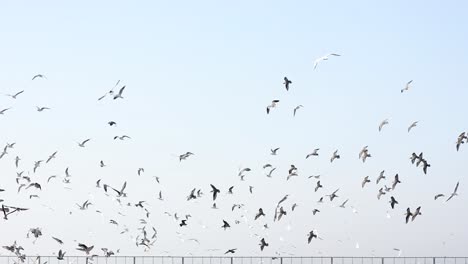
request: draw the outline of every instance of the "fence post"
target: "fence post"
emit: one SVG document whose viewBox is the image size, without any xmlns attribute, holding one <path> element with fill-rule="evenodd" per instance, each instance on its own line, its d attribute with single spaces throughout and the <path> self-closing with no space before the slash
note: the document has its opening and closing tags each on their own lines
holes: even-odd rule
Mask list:
<svg viewBox="0 0 468 264">
<path fill-rule="evenodd" d="M 136 257 L 133 257 L 133 264 L 136 264 Z"/>
<path fill-rule="evenodd" d="M 183 256 L 182 259 L 182 264 L 184 264 L 185 260 Z"/>
<path fill-rule="evenodd" d="M 283 257 L 280 257 L 280 264 L 283 264 Z"/>
<path fill-rule="evenodd" d="M 435 264 L 435 257 L 433 257 L 433 264 Z"/>
<path fill-rule="evenodd" d="M 88 264 L 88 257 L 86 257 L 86 264 Z"/>
<path fill-rule="evenodd" d="M 334 262 L 334 258 L 332 256 L 331 258 L 331 264 L 335 263 Z"/>
<path fill-rule="evenodd" d="M 382 256 L 381 260 L 381 264 L 384 264 L 384 258 Z"/>
<path fill-rule="evenodd" d="M 233 264 L 233 257 L 230 258 L 230 263 Z"/>
</svg>

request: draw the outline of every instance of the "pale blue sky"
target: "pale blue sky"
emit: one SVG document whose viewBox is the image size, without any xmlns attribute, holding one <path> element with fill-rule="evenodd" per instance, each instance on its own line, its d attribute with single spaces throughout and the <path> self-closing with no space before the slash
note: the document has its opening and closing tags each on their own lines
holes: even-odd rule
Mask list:
<svg viewBox="0 0 468 264">
<path fill-rule="evenodd" d="M 462 1 L 234 1 L 141 1 L 82 1 L 75 3 L 59 1 L 8 1 L 0 9 L 0 92 L 10 94 L 25 89 L 17 100 L 0 96 L 0 108 L 13 107 L 0 118 L 0 144 L 18 142 L 0 162 L 3 178 L 0 188 L 8 189 L 1 197 L 10 203 L 34 208 L 0 225 L 2 246 L 18 239 L 29 254 L 53 254 L 61 248 L 49 238 L 52 234 L 67 241 L 62 248 L 73 255 L 74 239 L 101 247 L 120 248 L 123 254 L 159 254 L 165 250 L 178 255 L 191 253 L 205 255 L 208 248 L 239 248 L 239 255 L 259 254 L 257 232 L 271 244 L 262 254 L 272 255 L 279 250 L 301 255 L 396 255 L 392 248 L 402 248 L 405 255 L 463 255 L 468 238 L 465 186 L 467 149 L 455 152 L 457 134 L 467 130 L 466 113 L 468 55 L 467 4 Z M 135 208 L 120 208 L 93 186 L 98 178 L 116 187 L 128 180 L 129 201 L 147 200 L 153 213 L 151 220 L 160 233 L 156 248 L 147 253 L 136 247 L 128 235 L 119 235 L 121 229 L 107 224 L 109 219 L 118 219 L 134 232 L 143 213 Z M 31 171 L 35 160 L 45 159 L 57 149 L 59 157 L 32 177 L 45 185 L 40 200 L 28 200 L 29 191 L 16 195 L 14 156 L 22 157 L 22 170 Z M 251 230 L 244 224 L 227 231 L 220 230 L 222 219 L 240 219 L 240 214 L 230 213 L 231 204 L 245 202 L 250 220 L 260 206 L 266 210 L 270 230 L 262 230 L 259 222 Z M 394 194 L 401 204 L 387 217 L 389 194 L 378 202 L 375 180 L 380 171 L 385 169 L 389 178 L 399 172 L 402 182 Z M 211 211 L 208 196 L 192 204 L 184 201 L 192 187 L 202 188 L 208 194 L 210 182 L 223 189 L 218 211 Z M 300 207 L 278 223 L 271 223 L 274 206 L 286 193 L 291 194 L 287 207 L 296 201 Z M 111 88 L 118 79 L 127 86 L 123 100 L 97 102 L 97 98 Z M 407 160 L 411 153 L 422 151 L 432 166 L 426 176 Z M 185 231 L 162 213 L 166 211 L 192 214 L 194 218 Z M 50 175 L 61 174 L 70 166 L 73 190 L 64 190 L 60 180 L 48 185 L 44 183 Z M 451 193 L 457 181 L 461 181 L 460 196 L 447 203 L 432 200 L 435 193 Z M 405 207 L 417 208 L 421 204 L 424 214 L 408 225 L 403 224 Z M 340 187 L 338 203 L 316 205 L 316 200 Z M 45 235 L 34 244 L 25 238 L 28 228 L 41 226 Z M 89 192 L 94 195 L 95 206 L 86 212 L 77 211 L 74 204 L 87 200 Z M 343 55 L 324 62 L 314 71 L 313 61 L 330 51 Z M 325 240 L 306 245 L 306 234 L 314 227 Z M 266 178 L 261 167 L 267 161 L 278 167 L 273 179 Z M 306 178 L 312 174 L 322 174 L 322 193 L 311 193 L 316 181 Z M 373 156 L 364 165 L 356 156 L 366 144 Z M 175 231 L 201 240 L 200 246 L 176 239 Z M 239 167 L 252 167 L 246 182 L 240 182 L 236 175 Z M 285 182 L 290 163 L 299 167 L 299 177 Z M 187 151 L 195 152 L 195 156 L 180 164 L 176 156 Z M 280 99 L 279 106 L 266 116 L 265 107 L 274 99 Z M 320 148 L 320 156 L 312 161 L 303 158 L 315 148 Z M 371 175 L 372 183 L 362 191 L 359 185 L 365 175 Z M 329 159 L 336 148 L 343 158 L 330 165 Z M 230 185 L 236 185 L 237 194 L 233 197 L 223 195 Z M 77 148 L 76 141 L 93 138 L 85 149 Z M 293 81 L 288 93 L 282 85 L 284 75 Z M 115 142 L 112 137 L 124 134 L 131 136 L 129 141 Z M 378 125 L 386 117 L 391 123 L 379 134 Z M 408 80 L 414 80 L 410 90 L 401 95 L 400 91 Z M 48 80 L 30 80 L 37 72 L 46 75 Z M 281 147 L 278 157 L 269 155 L 269 148 Z M 418 119 L 420 124 L 408 135 L 407 127 Z M 155 199 L 160 189 L 167 198 L 163 203 Z M 292 110 L 298 104 L 305 105 L 293 119 Z M 336 208 L 346 197 L 350 199 L 346 209 Z M 38 113 L 35 106 L 49 106 L 52 110 Z M 135 173 L 140 166 L 145 168 L 145 176 L 138 177 Z M 154 184 L 153 175 L 161 176 L 162 185 Z M 321 208 L 322 214 L 311 216 L 312 208 Z M 106 125 L 111 119 L 119 123 L 115 129 Z M 254 196 L 248 193 L 248 185 L 255 185 Z M 41 203 L 55 208 L 55 213 L 43 208 Z M 108 166 L 102 169 L 97 165 L 103 159 Z M 126 217 L 117 216 L 117 210 L 130 215 Z M 95 209 L 105 212 L 102 221 Z M 208 231 L 201 228 L 200 221 L 209 226 Z M 353 214 L 350 206 L 357 208 L 359 213 Z"/>
</svg>

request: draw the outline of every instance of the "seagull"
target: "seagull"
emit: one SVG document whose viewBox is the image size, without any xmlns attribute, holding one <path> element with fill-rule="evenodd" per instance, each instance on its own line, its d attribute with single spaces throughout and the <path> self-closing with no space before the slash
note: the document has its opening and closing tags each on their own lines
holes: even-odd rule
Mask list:
<svg viewBox="0 0 468 264">
<path fill-rule="evenodd" d="M 234 254 L 235 254 L 235 253 L 237 249 L 238 248 L 233 248 L 235 249 L 230 249 L 225 252 L 224 254 L 230 254 L 228 253 Z"/>
<path fill-rule="evenodd" d="M 127 182 L 125 181 L 120 191 L 115 189 L 111 187 L 118 195 L 118 197 L 126 197 L 126 193 L 124 193 L 125 187 L 126 189 Z"/>
<path fill-rule="evenodd" d="M 338 207 L 345 208 L 345 204 L 347 203 L 349 199 L 346 200 Z"/>
<path fill-rule="evenodd" d="M 405 88 L 401 89 L 401 93 L 405 92 L 403 91 L 408 91 L 410 88 L 410 84 L 414 81 L 412 80 L 411 80 L 407 82 L 405 86 Z"/>
<path fill-rule="evenodd" d="M 192 155 L 194 155 L 194 154 L 190 152 L 186 152 L 186 153 L 179 155 L 179 161 L 185 160 L 186 159 Z"/>
<path fill-rule="evenodd" d="M 339 197 L 335 194 L 340 190 L 339 189 L 335 190 L 332 194 L 328 195 L 325 195 L 330 197 L 330 201 L 333 201 L 334 198 Z"/>
<path fill-rule="evenodd" d="M 385 170 L 381 171 L 381 172 L 379 176 L 376 181 L 376 185 L 377 184 L 381 181 L 379 180 L 386 179 L 385 175 L 384 177 Z"/>
<path fill-rule="evenodd" d="M 36 106 L 38 112 L 41 112 L 45 110 L 50 110 L 50 108 L 48 107 L 42 107 Z"/>
<path fill-rule="evenodd" d="M 79 208 L 80 210 L 84 210 L 88 209 L 89 205 L 93 205 L 87 200 L 81 205 L 80 204 L 76 204 Z"/>
<path fill-rule="evenodd" d="M 270 178 L 272 177 L 272 173 L 276 170 L 276 168 L 272 168 L 266 176 Z"/>
<path fill-rule="evenodd" d="M 92 139 L 87 139 L 83 141 L 81 142 L 82 143 L 78 142 L 78 146 L 81 147 L 85 147 L 85 144 Z"/>
<path fill-rule="evenodd" d="M 0 110 L 0 115 L 4 115 L 4 113 L 8 110 L 12 108 L 5 108 L 7 109 Z"/>
<path fill-rule="evenodd" d="M 259 208 L 258 213 L 256 215 L 254 220 L 256 220 L 261 216 L 265 216 L 265 215 L 262 208 Z"/>
<path fill-rule="evenodd" d="M 259 245 L 260 245 L 260 248 L 262 252 L 265 247 L 269 246 L 269 244 L 265 242 L 265 240 L 266 239 L 262 238 Z"/>
<path fill-rule="evenodd" d="M 410 218 L 413 214 L 411 212 L 409 207 L 408 207 L 405 214 L 406 218 L 406 225 L 408 223 Z"/>
<path fill-rule="evenodd" d="M 338 153 L 338 150 L 335 150 L 330 160 L 330 162 L 332 162 L 336 159 L 340 159 L 340 155 L 336 154 Z"/>
<path fill-rule="evenodd" d="M 315 238 L 317 239 L 317 234 L 313 231 L 315 230 L 311 230 L 308 235 L 308 244 L 310 244 L 310 243 L 314 237 Z"/>
<path fill-rule="evenodd" d="M 110 126 L 116 126 L 117 123 L 113 121 L 109 121 L 108 124 Z"/>
<path fill-rule="evenodd" d="M 162 201 L 163 201 L 162 192 L 163 191 L 159 191 L 158 199 Z"/>
<path fill-rule="evenodd" d="M 299 105 L 295 107 L 293 111 L 293 116 L 295 116 L 297 111 L 298 110 L 303 107 L 303 105 Z"/>
<path fill-rule="evenodd" d="M 56 154 L 59 152 L 57 151 L 56 151 L 50 155 L 46 161 L 46 163 L 47 163 L 56 157 Z"/>
<path fill-rule="evenodd" d="M 438 194 L 434 196 L 434 200 L 436 200 L 441 197 L 444 197 L 446 195 L 442 194 Z"/>
<path fill-rule="evenodd" d="M 36 171 L 38 167 L 39 169 L 40 164 L 44 161 L 42 160 L 38 160 L 40 161 L 35 161 L 35 164 L 33 170 L 34 174 Z"/>
<path fill-rule="evenodd" d="M 119 85 L 120 81 L 119 79 L 114 86 L 110 91 L 105 93 L 104 95 L 99 98 L 98 97 L 98 101 L 102 100 L 104 98 L 109 94 L 109 95 L 113 95 L 114 93 L 114 91 L 113 90 Z"/>
<path fill-rule="evenodd" d="M 318 148 L 314 149 L 312 153 L 306 155 L 306 159 L 312 156 L 319 156 L 318 152 L 320 149 L 321 148 Z"/>
<path fill-rule="evenodd" d="M 33 76 L 32 80 L 35 80 L 37 78 L 43 78 L 47 79 L 45 75 L 41 74 L 35 74 L 37 75 Z"/>
<path fill-rule="evenodd" d="M 139 168 L 137 172 L 138 176 L 140 176 L 143 171 L 144 173 L 144 168 Z"/>
<path fill-rule="evenodd" d="M 365 184 L 371 182 L 369 179 L 369 176 L 366 176 L 362 182 L 361 186 L 362 186 L 363 189 L 365 185 Z"/>
<path fill-rule="evenodd" d="M 408 134 L 412 128 L 416 127 L 419 121 L 416 121 L 412 123 L 408 128 Z"/>
<path fill-rule="evenodd" d="M 414 221 L 415 218 L 419 215 L 421 215 L 421 211 L 420 213 L 421 210 L 421 206 L 419 206 L 416 210 L 412 216 L 412 219 L 410 220 Z"/>
<path fill-rule="evenodd" d="M 457 182 L 456 186 L 453 192 L 446 201 L 447 202 L 453 198 L 453 197 L 458 195 L 457 191 L 459 186 L 459 182 Z"/>
<path fill-rule="evenodd" d="M 402 182 L 399 180 L 399 176 L 397 173 L 394 178 L 394 180 L 392 184 L 392 190 L 394 190 L 397 184 Z"/>
<path fill-rule="evenodd" d="M 377 197 L 380 201 L 381 196 L 386 194 L 383 189 L 384 188 L 380 188 L 379 191 L 378 195 L 377 196 Z"/>
<path fill-rule="evenodd" d="M 423 166 L 423 170 L 424 174 L 427 174 L 427 168 L 431 166 L 425 159 L 422 160 Z"/>
<path fill-rule="evenodd" d="M 330 56 L 341 56 L 341 55 L 334 53 L 330 53 L 328 54 L 327 54 L 319 58 L 314 61 L 314 70 L 315 70 L 319 63 L 323 61 L 328 60 Z"/>
<path fill-rule="evenodd" d="M 213 184 L 210 184 L 211 188 L 212 188 L 211 192 L 213 193 L 213 201 L 215 201 L 217 197 L 218 193 L 220 193 L 220 190 L 216 188 Z"/>
<path fill-rule="evenodd" d="M 371 154 L 368 153 L 368 146 L 365 146 L 359 153 L 359 159 L 362 159 L 363 163 L 365 162 L 368 157 L 371 157 Z"/>
<path fill-rule="evenodd" d="M 64 260 L 64 257 L 66 252 L 65 252 L 60 249 L 58 253 L 57 259 L 60 260 Z"/>
<path fill-rule="evenodd" d="M 78 244 L 78 246 L 77 250 L 82 251 L 86 253 L 86 255 L 89 255 L 90 251 L 95 247 L 93 246 L 91 246 L 89 247 L 84 244 L 80 244 L 82 243 Z"/>
<path fill-rule="evenodd" d="M 119 91 L 118 94 L 117 94 L 112 98 L 115 100 L 119 98 L 123 99 L 122 94 L 125 88 L 126 88 L 125 84 Z"/>
<path fill-rule="evenodd" d="M 269 150 L 271 151 L 271 155 L 277 155 L 277 151 L 280 149 L 279 147 L 277 148 Z"/>
<path fill-rule="evenodd" d="M 18 155 L 17 157 L 16 155 L 15 160 L 15 165 L 17 169 L 18 167 L 20 159 L 21 160 Z"/>
<path fill-rule="evenodd" d="M 227 221 L 223 220 L 223 225 L 222 227 L 225 231 L 226 229 L 232 227 L 230 225 Z"/>
<path fill-rule="evenodd" d="M 53 239 L 61 245 L 63 244 L 63 241 L 62 240 L 55 237 L 52 237 L 52 239 Z"/>
<path fill-rule="evenodd" d="M 289 85 L 293 82 L 291 81 L 286 77 L 284 77 L 284 83 L 282 84 L 284 84 L 287 91 L 289 90 Z"/>
<path fill-rule="evenodd" d="M 319 181 L 321 180 L 317 181 L 315 189 L 315 192 L 317 192 L 319 188 L 320 188 L 324 187 L 321 185 L 321 181 Z"/>
<path fill-rule="evenodd" d="M 388 124 L 389 124 L 388 119 L 386 119 L 382 121 L 379 126 L 379 132 L 382 130 L 383 126 L 384 126 Z"/>
<path fill-rule="evenodd" d="M 18 96 L 24 92 L 24 90 L 18 92 L 17 93 L 12 95 L 8 94 L 5 95 L 13 98 L 13 99 L 17 99 L 17 95 Z"/>
<path fill-rule="evenodd" d="M 398 204 L 398 201 L 392 196 L 390 197 L 391 199 L 389 203 L 391 204 L 392 209 L 394 209 L 395 204 Z"/>
<path fill-rule="evenodd" d="M 459 149 L 460 145 L 465 143 L 464 139 L 465 140 L 468 140 L 468 135 L 467 137 L 466 132 L 462 132 L 458 137 L 456 144 L 456 150 L 459 151 Z"/>
<path fill-rule="evenodd" d="M 114 136 L 114 140 L 118 139 L 121 140 L 130 139 L 130 137 L 126 135 L 121 135 L 123 136 Z"/>
<path fill-rule="evenodd" d="M 279 102 L 280 101 L 276 99 L 271 101 L 273 102 L 269 105 L 268 105 L 266 109 L 268 115 L 270 111 L 270 109 L 271 109 L 276 107 Z"/>
<path fill-rule="evenodd" d="M 106 166 L 103 161 L 102 159 L 100 162 L 100 167 L 102 168 Z"/>
</svg>

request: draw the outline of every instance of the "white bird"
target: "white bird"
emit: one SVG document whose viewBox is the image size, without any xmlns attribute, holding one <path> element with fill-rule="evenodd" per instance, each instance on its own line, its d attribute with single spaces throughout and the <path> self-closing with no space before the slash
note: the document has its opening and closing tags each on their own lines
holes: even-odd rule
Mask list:
<svg viewBox="0 0 468 264">
<path fill-rule="evenodd" d="M 323 61 L 328 60 L 330 56 L 341 56 L 341 55 L 334 53 L 330 53 L 328 54 L 327 54 L 319 58 L 314 61 L 314 70 L 315 70 L 319 63 Z"/>
<path fill-rule="evenodd" d="M 87 139 L 83 141 L 81 142 L 82 143 L 78 142 L 78 146 L 81 147 L 85 147 L 85 144 L 92 139 Z"/>
<path fill-rule="evenodd" d="M 42 107 L 36 106 L 38 112 L 41 112 L 45 110 L 50 110 L 50 108 L 48 107 Z"/>
<path fill-rule="evenodd" d="M 419 121 L 416 121 L 412 123 L 408 128 L 408 134 L 412 128 L 416 127 Z"/>
<path fill-rule="evenodd" d="M 119 91 L 118 94 L 117 94 L 112 98 L 115 100 L 119 98 L 123 99 L 122 94 L 125 88 L 126 88 L 125 84 Z"/>
<path fill-rule="evenodd" d="M 388 124 L 389 124 L 388 119 L 386 119 L 382 121 L 379 126 L 379 132 L 382 130 L 383 126 L 384 126 Z"/>
<path fill-rule="evenodd" d="M 37 75 L 33 76 L 32 80 L 35 80 L 37 78 L 42 78 L 47 79 L 45 75 L 41 74 L 35 74 Z"/>
<path fill-rule="evenodd" d="M 295 107 L 293 112 L 293 116 L 295 116 L 297 111 L 298 110 L 303 107 L 303 105 L 299 105 Z"/>
<path fill-rule="evenodd" d="M 12 108 L 7 108 L 5 109 L 0 110 L 0 115 L 4 115 L 4 113 L 8 110 Z"/>
<path fill-rule="evenodd" d="M 338 149 L 337 151 L 336 149 L 332 156 L 330 160 L 330 162 L 332 162 L 336 159 L 340 159 L 340 155 L 336 154 L 338 153 Z"/>
<path fill-rule="evenodd" d="M 306 159 L 312 156 L 319 156 L 318 152 L 320 149 L 321 148 L 317 148 L 313 150 L 313 152 L 306 155 Z"/>
<path fill-rule="evenodd" d="M 447 202 L 453 198 L 453 197 L 458 195 L 457 191 L 459 186 L 459 182 L 457 182 L 456 186 L 453 192 L 446 201 Z"/>
<path fill-rule="evenodd" d="M 401 89 L 401 93 L 403 93 L 405 91 L 409 90 L 410 86 L 410 84 L 414 81 L 412 80 L 411 80 L 407 82 L 405 86 L 405 88 Z"/>
<path fill-rule="evenodd" d="M 16 97 L 18 96 L 24 92 L 24 90 L 18 92 L 17 93 L 12 95 L 10 94 L 5 94 L 5 95 L 13 98 L 14 99 L 18 98 Z"/>
<path fill-rule="evenodd" d="M 279 102 L 280 101 L 276 99 L 271 101 L 273 102 L 269 105 L 268 105 L 266 109 L 268 115 L 270 111 L 270 109 L 271 109 L 276 107 Z"/>
</svg>

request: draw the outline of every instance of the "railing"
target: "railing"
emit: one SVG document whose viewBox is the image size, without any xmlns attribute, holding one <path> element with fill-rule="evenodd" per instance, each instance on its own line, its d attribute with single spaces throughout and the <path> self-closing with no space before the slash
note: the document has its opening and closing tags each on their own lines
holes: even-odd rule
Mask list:
<svg viewBox="0 0 468 264">
<path fill-rule="evenodd" d="M 63 260 L 59 260 L 54 256 L 27 256 L 23 263 L 15 256 L 0 256 L 0 264 L 62 264 L 468 264 L 468 257 L 299 257 L 273 256 L 269 257 L 233 256 L 221 256 L 217 257 L 213 256 L 144 256 L 116 256 L 106 257 L 102 256 L 98 257 L 72 256 L 65 256 Z"/>
</svg>

